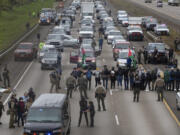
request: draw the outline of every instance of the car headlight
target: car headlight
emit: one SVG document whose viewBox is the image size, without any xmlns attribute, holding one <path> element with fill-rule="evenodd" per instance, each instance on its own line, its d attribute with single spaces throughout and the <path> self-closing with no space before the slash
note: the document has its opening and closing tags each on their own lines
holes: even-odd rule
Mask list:
<svg viewBox="0 0 180 135">
<path fill-rule="evenodd" d="M 57 130 L 53 130 L 53 133 L 61 133 L 63 131 L 60 129 L 55 129 Z"/>
<path fill-rule="evenodd" d="M 27 133 L 31 133 L 31 130 L 27 129 L 24 129 L 24 132 Z"/>
</svg>

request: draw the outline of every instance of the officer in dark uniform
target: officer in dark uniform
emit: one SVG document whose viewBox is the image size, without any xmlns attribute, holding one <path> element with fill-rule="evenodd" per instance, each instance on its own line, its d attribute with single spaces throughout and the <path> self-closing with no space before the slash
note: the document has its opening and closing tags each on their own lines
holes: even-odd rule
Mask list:
<svg viewBox="0 0 180 135">
<path fill-rule="evenodd" d="M 103 110 L 106 111 L 105 104 L 104 105 L 104 100 L 106 96 L 106 92 L 105 88 L 101 85 L 101 82 L 99 82 L 98 86 L 96 87 L 95 96 L 96 100 L 97 98 L 98 106 L 98 111 L 101 111 L 101 107 L 100 102 L 101 100 L 102 104 Z"/>
<path fill-rule="evenodd" d="M 134 95 L 133 99 L 134 103 L 135 101 L 139 102 L 139 98 L 141 86 L 141 82 L 137 74 L 135 77 L 135 80 L 133 86 L 133 91 Z"/>
<path fill-rule="evenodd" d="M 88 119 L 87 115 L 88 107 L 86 99 L 85 99 L 83 96 L 79 102 L 80 108 L 80 114 L 79 118 L 78 127 L 80 127 L 82 116 L 84 114 L 86 121 L 87 127 L 88 125 Z"/>
<path fill-rule="evenodd" d="M 142 54 L 141 48 L 138 52 L 138 63 L 141 64 L 141 52 Z"/>
<path fill-rule="evenodd" d="M 157 62 L 157 57 L 158 51 L 156 47 L 154 48 L 153 57 L 153 61 L 155 65 Z"/>
<path fill-rule="evenodd" d="M 144 56 L 144 63 L 147 64 L 147 58 L 148 56 L 147 51 L 144 50 L 143 54 Z"/>
<path fill-rule="evenodd" d="M 88 82 L 86 78 L 84 77 L 83 73 L 81 73 L 81 77 L 79 78 L 78 79 L 78 84 L 81 98 L 82 96 L 82 91 L 84 93 L 84 97 L 87 98 L 88 98 L 87 95 L 87 88 Z"/>
<path fill-rule="evenodd" d="M 3 76 L 4 86 L 5 88 L 10 87 L 10 82 L 9 71 L 7 67 L 7 65 L 5 65 L 3 72 Z"/>
</svg>

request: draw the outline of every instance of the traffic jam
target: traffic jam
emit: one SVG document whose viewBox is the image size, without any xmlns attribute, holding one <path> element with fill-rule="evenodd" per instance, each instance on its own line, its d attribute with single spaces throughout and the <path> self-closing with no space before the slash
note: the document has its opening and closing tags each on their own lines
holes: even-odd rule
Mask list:
<svg viewBox="0 0 180 135">
<path fill-rule="evenodd" d="M 74 112 L 70 108 L 70 98 L 66 97 L 64 93 L 59 92 L 51 93 L 54 86 L 51 77 L 51 73 L 58 70 L 60 77 L 57 87 L 61 88 L 59 85 L 63 83 L 67 85 L 67 81 L 62 81 L 63 76 L 62 75 L 66 67 L 62 61 L 65 59 L 72 71 L 75 69 L 79 70 L 87 76 L 87 72 L 90 70 L 95 77 L 98 70 L 102 68 L 101 76 L 103 81 L 103 86 L 107 88 L 103 73 L 103 68 L 110 66 L 120 69 L 126 73 L 131 77 L 131 72 L 136 73 L 137 71 L 137 76 L 149 76 L 147 75 L 155 72 L 155 81 L 152 78 L 152 87 L 142 77 L 144 87 L 141 83 L 142 91 L 155 91 L 155 83 L 156 79 L 163 78 L 163 81 L 166 76 L 166 71 L 169 71 L 168 76 L 175 77 L 177 67 L 178 69 L 178 61 L 175 57 L 174 52 L 161 38 L 163 36 L 168 36 L 171 34 L 167 24 L 158 21 L 158 19 L 151 16 L 130 16 L 126 10 L 118 10 L 114 12 L 107 5 L 106 1 L 92 0 L 73 0 L 68 6 L 64 6 L 64 2 L 59 2 L 58 6 L 61 10 L 50 8 L 43 8 L 40 13 L 38 22 L 41 27 L 46 27 L 51 26 L 44 41 L 40 41 L 40 33 L 37 34 L 38 43 L 34 42 L 20 42 L 13 53 L 13 58 L 16 63 L 24 62 L 25 61 L 39 63 L 37 67 L 44 73 L 51 72 L 50 75 L 51 89 L 50 93 L 42 94 L 36 99 L 33 102 L 22 123 L 23 127 L 23 135 L 62 135 L 74 134 L 71 130 L 71 118 Z M 176 93 L 174 97 L 176 109 L 180 110 L 180 93 L 178 89 L 180 84 L 177 77 L 176 83 L 172 83 L 171 79 L 167 84 L 165 81 L 165 89 L 171 91 L 175 91 Z M 89 108 L 81 113 L 80 109 L 79 128 L 82 115 L 84 115 L 88 124 L 86 116 Z M 112 88 L 112 79 L 111 82 L 111 89 L 106 88 L 106 92 L 111 94 L 117 90 Z M 4 88 L 0 88 L 0 94 L 7 93 L 11 90 Z M 149 40 L 146 33 L 154 34 L 155 40 Z M 130 82 L 130 91 L 135 87 L 129 79 L 128 86 Z M 122 77 L 120 87 L 119 86 L 119 79 L 117 78 L 118 89 L 122 89 Z M 162 97 L 163 102 L 163 95 L 160 91 L 160 97 L 158 96 L 158 100 Z M 116 124 L 119 125 L 118 119 L 115 114 Z M 105 49 L 110 51 L 110 55 L 106 54 Z M 109 59 L 109 55 L 111 60 L 108 64 L 105 59 Z M 111 73 L 115 70 L 112 68 L 109 76 L 111 77 Z M 79 83 L 78 76 L 77 74 L 76 83 Z M 50 117 L 43 121 L 43 118 L 47 116 Z M 11 122 L 11 112 L 7 112 L 10 117 Z M 161 6 L 160 1 L 159 1 L 157 6 Z M 81 102 L 78 101 L 81 109 Z M 150 1 L 145 0 L 145 4 Z M 95 79 L 96 83 L 99 83 L 99 81 Z M 138 96 L 137 102 L 139 102 L 139 94 Z M 171 76 L 171 72 L 175 73 Z M 106 110 L 103 105 L 104 112 Z M 68 87 L 63 89 L 68 90 Z M 76 92 L 76 87 L 73 91 Z M 124 83 L 125 81 L 125 74 L 124 76 Z M 60 122 L 65 121 L 63 124 Z M 135 76 L 134 79 L 138 79 Z M 145 87 L 149 85 L 149 88 Z M 83 99 L 81 95 L 81 101 Z M 92 132 L 89 129 L 88 132 Z M 85 91 L 84 93 L 86 99 Z"/>
</svg>

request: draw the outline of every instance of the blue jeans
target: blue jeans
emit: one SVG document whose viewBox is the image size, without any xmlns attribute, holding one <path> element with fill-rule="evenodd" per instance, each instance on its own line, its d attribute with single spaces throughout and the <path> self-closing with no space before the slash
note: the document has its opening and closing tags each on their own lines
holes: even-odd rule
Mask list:
<svg viewBox="0 0 180 135">
<path fill-rule="evenodd" d="M 118 76 L 117 79 L 118 83 L 119 84 L 117 85 L 122 87 L 122 76 Z"/>
<path fill-rule="evenodd" d="M 124 78 L 124 80 L 125 90 L 128 90 L 129 80 L 128 78 Z"/>
<path fill-rule="evenodd" d="M 103 85 L 107 90 L 108 86 L 108 78 L 103 78 Z"/>
<path fill-rule="evenodd" d="M 134 82 L 134 79 L 132 78 L 130 78 L 130 86 L 131 90 Z"/>
</svg>

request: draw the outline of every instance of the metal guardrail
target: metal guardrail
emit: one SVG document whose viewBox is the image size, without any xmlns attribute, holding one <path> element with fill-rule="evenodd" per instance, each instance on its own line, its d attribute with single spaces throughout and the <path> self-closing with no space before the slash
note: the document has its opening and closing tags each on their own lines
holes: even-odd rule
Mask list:
<svg viewBox="0 0 180 135">
<path fill-rule="evenodd" d="M 21 42 L 26 38 L 35 30 L 38 28 L 39 24 L 35 24 L 37 25 L 34 25 L 30 31 L 24 33 L 24 35 L 19 39 L 13 43 L 12 42 L 12 46 L 11 47 L 0 52 L 0 58 L 1 58 L 13 49 Z"/>
</svg>

